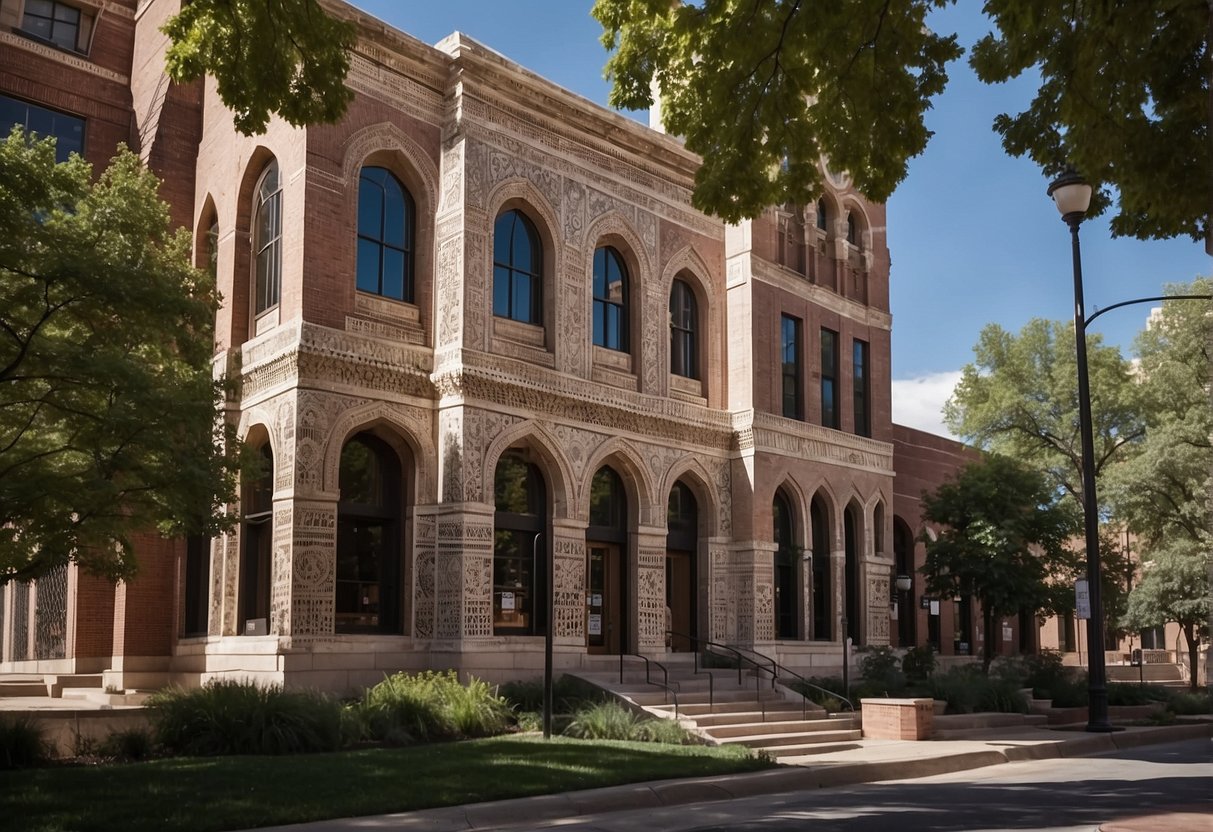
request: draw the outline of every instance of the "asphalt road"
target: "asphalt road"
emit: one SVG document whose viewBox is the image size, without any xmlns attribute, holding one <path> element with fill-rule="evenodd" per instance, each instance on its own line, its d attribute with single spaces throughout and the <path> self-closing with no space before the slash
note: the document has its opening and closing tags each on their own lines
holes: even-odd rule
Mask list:
<svg viewBox="0 0 1213 832">
<path fill-rule="evenodd" d="M 1106 822 L 1181 807 L 1191 813 L 1182 825 L 1165 827 L 1176 832 L 1213 832 L 1213 742 L 1205 738 L 1170 744 L 1149 746 L 1092 757 L 1054 759 L 1008 764 L 932 777 L 644 810 L 616 812 L 527 827 L 533 829 L 559 828 L 563 832 L 633 832 L 637 830 L 662 830 L 666 832 L 909 832 L 997 832 L 1003 830 L 1050 830 L 1054 832 L 1090 832 Z M 1162 827 L 1147 823 L 1142 830 Z"/>
</svg>

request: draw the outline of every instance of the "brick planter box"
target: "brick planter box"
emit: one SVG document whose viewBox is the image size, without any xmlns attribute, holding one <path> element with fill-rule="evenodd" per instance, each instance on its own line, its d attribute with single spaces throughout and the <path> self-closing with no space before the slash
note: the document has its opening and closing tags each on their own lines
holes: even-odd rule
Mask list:
<svg viewBox="0 0 1213 832">
<path fill-rule="evenodd" d="M 882 699 L 860 699 L 862 714 L 862 729 L 864 738 L 881 739 L 914 740 L 928 740 L 932 736 L 935 707 L 934 700 L 925 698 L 915 699 Z"/>
</svg>

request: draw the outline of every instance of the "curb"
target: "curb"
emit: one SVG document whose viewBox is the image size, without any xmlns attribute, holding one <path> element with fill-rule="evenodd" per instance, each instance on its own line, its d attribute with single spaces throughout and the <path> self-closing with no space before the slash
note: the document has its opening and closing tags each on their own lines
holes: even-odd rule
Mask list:
<svg viewBox="0 0 1213 832">
<path fill-rule="evenodd" d="M 518 824 L 528 824 L 616 811 L 726 800 L 784 792 L 848 786 L 881 781 L 914 779 L 1008 763 L 1063 757 L 1080 757 L 1202 737 L 1213 737 L 1213 723 L 1154 727 L 1099 735 L 1080 735 L 1061 741 L 984 750 L 944 753 L 934 757 L 773 769 L 756 773 L 647 782 L 533 797 L 448 807 L 372 817 L 340 819 L 262 829 L 255 832 L 350 832 L 354 830 L 388 829 L 415 832 L 457 832 Z"/>
</svg>

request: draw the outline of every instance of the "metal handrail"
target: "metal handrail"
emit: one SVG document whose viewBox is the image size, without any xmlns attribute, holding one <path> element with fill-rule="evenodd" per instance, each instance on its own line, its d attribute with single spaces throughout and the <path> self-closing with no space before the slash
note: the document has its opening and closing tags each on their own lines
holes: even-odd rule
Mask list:
<svg viewBox="0 0 1213 832">
<path fill-rule="evenodd" d="M 776 681 L 775 669 L 794 677 L 804 685 L 819 691 L 844 703 L 850 711 L 855 712 L 854 704 L 845 696 L 812 683 L 802 675 L 780 664 L 770 657 L 751 648 L 739 647 L 734 650 L 743 650 L 765 660 L 771 664 L 773 673 L 772 684 Z M 808 696 L 803 691 L 799 691 L 807 702 Z"/>
<path fill-rule="evenodd" d="M 645 683 L 661 687 L 673 697 L 675 719 L 680 718 L 677 690 L 669 685 L 668 669 L 661 663 L 636 653 L 619 653 L 619 684 L 623 684 L 625 658 L 638 658 L 645 662 Z M 663 672 L 663 682 L 654 681 L 651 677 L 651 667 L 654 663 Z"/>
<path fill-rule="evenodd" d="M 733 654 L 738 659 L 738 685 L 742 685 L 743 663 L 747 662 L 754 666 L 755 670 L 766 671 L 756 661 L 742 654 L 736 649 L 729 645 L 670 630 L 666 630 L 667 635 L 684 638 L 697 645 L 725 650 Z M 763 720 L 765 723 L 765 703 L 761 695 L 760 684 L 761 680 L 756 672 L 755 677 L 755 686 L 756 700 L 760 708 Z M 694 652 L 695 673 L 699 673 L 699 651 L 697 648 Z M 709 652 L 705 648 L 704 653 Z M 709 679 L 713 678 L 709 673 Z M 710 697 L 712 693 L 710 688 Z"/>
</svg>

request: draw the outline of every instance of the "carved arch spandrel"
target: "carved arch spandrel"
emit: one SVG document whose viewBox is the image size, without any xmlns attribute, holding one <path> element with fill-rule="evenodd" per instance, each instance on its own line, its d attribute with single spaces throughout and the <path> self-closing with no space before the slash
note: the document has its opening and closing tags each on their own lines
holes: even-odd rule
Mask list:
<svg viewBox="0 0 1213 832">
<path fill-rule="evenodd" d="M 433 413 L 425 409 L 381 402 L 371 402 L 348 409 L 335 419 L 324 447 L 322 487 L 325 492 L 337 493 L 341 451 L 349 437 L 361 430 L 380 424 L 384 425 L 407 445 L 410 452 L 413 471 L 410 478 L 415 496 L 412 501 L 416 504 L 428 504 L 436 501 L 436 486 L 433 475 L 436 465 L 437 455 L 431 438 Z"/>
<path fill-rule="evenodd" d="M 501 455 L 511 447 L 524 446 L 533 452 L 543 464 L 544 473 L 548 478 L 548 485 L 552 503 L 552 519 L 569 519 L 570 508 L 576 503 L 569 487 L 573 480 L 570 466 L 561 449 L 559 442 L 536 421 L 528 420 L 513 425 L 505 430 L 490 442 L 484 450 L 483 465 L 486 493 L 491 487 L 491 482 Z M 491 501 L 491 495 L 487 493 L 481 497 L 487 502 Z"/>
<path fill-rule="evenodd" d="M 601 467 L 609 464 L 620 475 L 630 493 L 628 497 L 635 499 L 637 508 L 636 521 L 639 525 L 664 525 L 665 498 L 658 507 L 654 502 L 655 497 L 653 485 L 655 478 L 641 457 L 629 442 L 619 437 L 612 437 L 603 443 L 588 457 L 584 475 L 578 489 L 576 517 L 588 518 L 591 487 L 594 476 Z M 661 523 L 657 522 L 658 518 L 653 516 L 659 509 L 662 514 Z"/>
<path fill-rule="evenodd" d="M 698 502 L 697 508 L 701 515 L 701 527 L 709 529 L 708 536 L 714 537 L 725 534 L 721 528 L 721 513 L 717 488 L 717 479 L 695 455 L 687 454 L 677 460 L 662 476 L 659 493 L 667 497 L 677 481 L 682 480 L 687 484 Z"/>
</svg>

